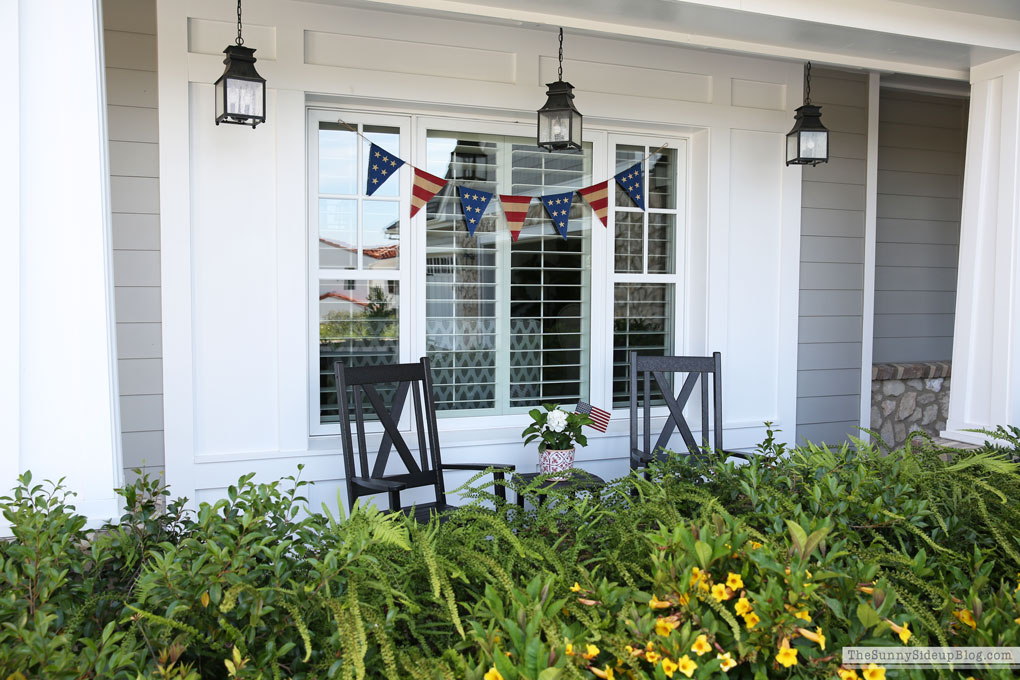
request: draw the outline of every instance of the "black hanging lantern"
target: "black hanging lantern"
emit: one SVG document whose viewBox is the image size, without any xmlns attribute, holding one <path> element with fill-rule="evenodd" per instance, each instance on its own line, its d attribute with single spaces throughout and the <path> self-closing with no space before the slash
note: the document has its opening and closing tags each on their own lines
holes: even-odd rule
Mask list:
<svg viewBox="0 0 1020 680">
<path fill-rule="evenodd" d="M 215 106 L 216 124 L 225 123 L 256 126 L 266 120 L 266 105 L 265 80 L 255 70 L 254 49 L 243 46 L 241 15 L 241 0 L 237 2 L 237 37 L 234 45 L 230 45 L 223 50 L 226 55 L 224 62 L 226 68 L 215 84 L 216 108 Z"/>
<path fill-rule="evenodd" d="M 821 121 L 821 107 L 812 105 L 810 101 L 810 79 L 811 63 L 807 62 L 805 69 L 805 97 L 804 104 L 796 109 L 794 126 L 787 135 L 786 165 L 809 165 L 814 166 L 820 163 L 828 163 L 828 131 Z"/>
<path fill-rule="evenodd" d="M 574 105 L 573 85 L 562 80 L 563 47 L 563 29 L 559 28 L 559 58 L 558 81 L 547 84 L 547 103 L 537 111 L 538 132 L 537 137 L 537 145 L 549 151 L 560 150 L 580 150 L 582 146 L 582 115 Z"/>
</svg>

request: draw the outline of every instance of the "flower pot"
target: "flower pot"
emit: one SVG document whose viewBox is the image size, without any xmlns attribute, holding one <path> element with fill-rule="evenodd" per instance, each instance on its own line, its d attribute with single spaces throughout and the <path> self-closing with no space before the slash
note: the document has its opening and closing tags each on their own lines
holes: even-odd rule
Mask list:
<svg viewBox="0 0 1020 680">
<path fill-rule="evenodd" d="M 575 448 L 562 450 L 548 449 L 540 452 L 539 457 L 539 473 L 544 474 L 554 473 L 572 469 L 574 461 Z M 565 478 L 551 478 L 558 481 Z"/>
</svg>

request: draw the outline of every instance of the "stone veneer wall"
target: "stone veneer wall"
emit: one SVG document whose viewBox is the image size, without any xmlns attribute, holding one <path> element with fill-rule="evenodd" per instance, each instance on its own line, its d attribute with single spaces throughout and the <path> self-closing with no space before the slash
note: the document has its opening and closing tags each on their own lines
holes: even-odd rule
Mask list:
<svg viewBox="0 0 1020 680">
<path fill-rule="evenodd" d="M 876 363 L 872 368 L 871 429 L 879 434 L 886 443 L 896 448 L 905 444 L 909 431 L 922 430 L 935 437 L 945 429 L 949 405 L 951 362 L 913 362 L 909 363 Z"/>
</svg>

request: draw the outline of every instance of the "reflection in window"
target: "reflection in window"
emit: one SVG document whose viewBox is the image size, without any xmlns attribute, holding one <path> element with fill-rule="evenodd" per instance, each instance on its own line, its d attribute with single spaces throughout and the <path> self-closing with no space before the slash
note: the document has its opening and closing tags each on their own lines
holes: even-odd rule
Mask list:
<svg viewBox="0 0 1020 680">
<path fill-rule="evenodd" d="M 558 235 L 539 201 L 532 202 L 519 241 L 512 243 L 499 205 L 489 207 L 473 237 L 468 235 L 461 212 L 458 186 L 490 192 L 536 196 L 582 188 L 591 182 L 591 145 L 582 153 L 548 153 L 524 138 L 429 131 L 427 145 L 427 171 L 451 181 L 427 204 L 426 259 L 426 348 L 432 363 L 437 407 L 441 410 L 489 410 L 497 413 L 532 407 L 547 401 L 567 403 L 587 397 L 590 318 L 590 210 L 575 198 L 567 240 Z"/>
<path fill-rule="evenodd" d="M 626 407 L 629 403 L 629 369 L 630 353 L 636 351 L 640 355 L 664 356 L 673 354 L 674 298 L 674 284 L 656 283 L 617 283 L 614 287 L 614 339 L 613 362 L 613 407 Z"/>
<path fill-rule="evenodd" d="M 341 361 L 348 366 L 373 366 L 399 362 L 399 326 L 398 283 L 394 281 L 345 280 L 321 283 L 319 295 L 319 356 L 320 370 L 319 381 L 321 422 L 338 422 L 338 407 L 334 373 L 334 362 Z"/>
</svg>

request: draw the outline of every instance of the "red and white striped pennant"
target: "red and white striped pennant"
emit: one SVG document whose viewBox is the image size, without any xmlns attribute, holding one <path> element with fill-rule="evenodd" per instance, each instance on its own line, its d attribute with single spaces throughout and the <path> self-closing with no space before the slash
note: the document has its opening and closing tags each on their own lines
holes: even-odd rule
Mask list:
<svg viewBox="0 0 1020 680">
<path fill-rule="evenodd" d="M 529 196 L 501 195 L 500 199 L 513 241 L 517 241 L 533 197 Z"/>
</svg>

